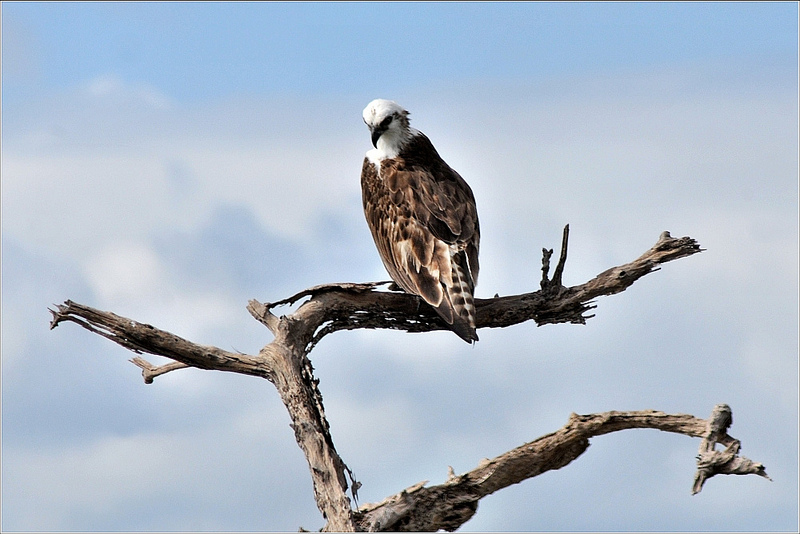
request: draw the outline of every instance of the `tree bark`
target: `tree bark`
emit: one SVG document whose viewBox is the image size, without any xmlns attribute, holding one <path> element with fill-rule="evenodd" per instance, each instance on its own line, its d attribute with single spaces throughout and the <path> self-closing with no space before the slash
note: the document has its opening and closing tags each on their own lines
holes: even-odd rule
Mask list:
<svg viewBox="0 0 800 534">
<path fill-rule="evenodd" d="M 455 530 L 475 513 L 479 499 L 507 486 L 567 464 L 587 449 L 589 437 L 628 428 L 654 428 L 703 438 L 694 489 L 699 492 L 704 481 L 716 474 L 764 474 L 762 465 L 737 456 L 739 442 L 728 436 L 725 416 L 717 417 L 713 433 L 707 421 L 686 415 L 669 415 L 658 412 L 611 412 L 586 416 L 572 415 L 566 427 L 485 462 L 469 473 L 452 477 L 444 484 L 427 488 L 423 482 L 377 504 L 367 504 L 354 512 L 347 490 L 356 498 L 360 484 L 335 450 L 322 400 L 308 355 L 321 338 L 335 331 L 363 328 L 384 328 L 421 332 L 448 328 L 434 310 L 413 294 L 378 290 L 385 283 L 344 283 L 315 286 L 278 302 L 264 304 L 252 299 L 247 307 L 251 314 L 271 331 L 275 338 L 256 355 L 248 355 L 197 344 L 149 325 L 70 301 L 52 310 L 51 329 L 68 320 L 107 338 L 136 353 L 148 353 L 167 357 L 175 361 L 158 367 L 137 356 L 130 360 L 141 369 L 146 384 L 164 373 L 188 367 L 234 372 L 265 378 L 274 384 L 290 415 L 297 442 L 308 460 L 317 505 L 327 522 L 326 531 L 377 530 Z M 560 282 L 566 260 L 569 226 L 563 232 L 561 253 L 551 281 L 548 277 L 552 250 L 543 250 L 541 289 L 532 293 L 476 300 L 477 328 L 502 328 L 533 319 L 538 325 L 553 323 L 585 323 L 597 297 L 619 293 L 663 263 L 702 251 L 695 240 L 688 237 L 677 239 L 663 232 L 654 246 L 632 262 L 606 270 L 588 282 L 567 289 Z M 279 317 L 272 313 L 273 308 L 307 299 L 295 312 Z M 717 441 L 728 447 L 723 453 L 713 450 Z"/>
</svg>

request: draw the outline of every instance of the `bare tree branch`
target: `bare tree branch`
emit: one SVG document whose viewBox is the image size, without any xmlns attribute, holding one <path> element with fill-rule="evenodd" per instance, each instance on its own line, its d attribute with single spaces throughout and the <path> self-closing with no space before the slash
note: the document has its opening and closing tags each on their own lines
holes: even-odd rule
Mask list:
<svg viewBox="0 0 800 534">
<path fill-rule="evenodd" d="M 271 367 L 268 358 L 251 356 L 226 351 L 215 347 L 196 344 L 166 331 L 108 312 L 99 310 L 67 300 L 63 305 L 58 305 L 56 310 L 50 310 L 53 318 L 50 324 L 51 330 L 64 321 L 73 322 L 118 344 L 136 353 L 148 353 L 167 357 L 188 366 L 203 369 L 226 371 L 256 376 L 271 379 Z"/>
<path fill-rule="evenodd" d="M 449 328 L 433 310 L 416 296 L 396 291 L 377 290 L 388 282 L 328 284 L 309 288 L 286 299 L 265 304 L 252 299 L 247 307 L 251 315 L 271 331 L 275 339 L 254 356 L 196 344 L 149 325 L 69 301 L 53 310 L 52 328 L 67 320 L 137 353 L 149 353 L 170 358 L 174 362 L 157 367 L 137 356 L 130 361 L 141 368 L 145 383 L 151 383 L 156 376 L 185 367 L 230 371 L 265 378 L 274 384 L 290 415 L 297 442 L 308 460 L 316 501 L 327 522 L 326 531 L 349 531 L 359 529 L 431 530 L 456 528 L 473 515 L 481 497 L 547 470 L 562 467 L 586 450 L 589 437 L 626 428 L 655 428 L 698 436 L 703 435 L 705 422 L 689 416 L 668 416 L 659 412 L 610 413 L 591 416 L 573 416 L 565 428 L 484 463 L 470 473 L 452 477 L 443 485 L 426 488 L 422 483 L 376 505 L 366 505 L 354 513 L 347 492 L 349 487 L 355 500 L 360 484 L 335 450 L 318 385 L 308 354 L 322 337 L 335 331 L 363 328 L 387 328 L 418 332 Z M 533 319 L 539 325 L 551 323 L 584 323 L 596 297 L 619 293 L 663 263 L 702 251 L 693 238 L 673 238 L 664 231 L 655 245 L 634 261 L 607 270 L 582 285 L 566 288 L 560 283 L 567 256 L 568 229 L 564 228 L 561 253 L 551 281 L 548 277 L 552 250 L 544 250 L 541 290 L 525 294 L 476 300 L 478 328 L 502 328 Z M 697 491 L 705 479 L 720 473 L 753 472 L 729 445 L 722 458 L 713 455 L 713 443 L 724 443 L 725 433 L 718 431 L 706 444 Z M 294 303 L 306 299 L 292 314 L 277 316 L 271 311 L 277 306 Z"/>
<path fill-rule="evenodd" d="M 672 238 L 668 232 L 663 232 L 654 246 L 632 262 L 605 271 L 586 283 L 568 288 L 561 286 L 561 276 L 567 256 L 568 226 L 564 229 L 561 257 L 552 281 L 547 279 L 551 251 L 544 250 L 542 290 L 524 294 L 475 300 L 477 311 L 476 319 L 478 328 L 503 328 L 533 319 L 537 324 L 570 323 L 585 324 L 588 310 L 595 308 L 594 301 L 597 297 L 622 292 L 640 278 L 658 269 L 660 264 L 695 254 L 702 251 L 697 242 L 690 237 Z M 249 310 L 260 321 L 277 306 L 294 303 L 304 298 L 309 297 L 291 317 L 300 323 L 296 327 L 303 330 L 303 338 L 308 340 L 307 352 L 311 350 L 324 336 L 335 331 L 366 328 L 375 329 L 380 328 L 404 330 L 410 332 L 424 332 L 449 328 L 433 309 L 417 296 L 402 292 L 376 291 L 377 287 L 386 282 L 364 284 L 348 283 L 328 284 L 312 287 L 281 301 L 263 304 L 251 299 Z"/>
<path fill-rule="evenodd" d="M 356 520 L 359 529 L 367 531 L 454 531 L 474 515 L 480 499 L 499 490 L 548 471 L 563 468 L 589 448 L 589 438 L 627 429 L 648 428 L 695 437 L 703 437 L 701 448 L 708 446 L 708 439 L 740 443 L 727 435 L 726 431 L 717 432 L 710 430 L 719 408 L 718 404 L 708 421 L 690 415 L 678 414 L 672 415 L 657 411 L 611 412 L 588 415 L 571 414 L 568 423 L 560 429 L 491 459 L 484 460 L 473 470 L 458 476 L 451 473 L 446 483 L 426 488 L 427 481 L 421 482 L 376 504 L 365 504 L 358 510 Z M 760 466 L 758 470 L 718 470 L 714 473 L 741 474 L 754 473 L 766 477 L 763 466 L 734 454 L 727 461 L 731 463 Z"/>
</svg>

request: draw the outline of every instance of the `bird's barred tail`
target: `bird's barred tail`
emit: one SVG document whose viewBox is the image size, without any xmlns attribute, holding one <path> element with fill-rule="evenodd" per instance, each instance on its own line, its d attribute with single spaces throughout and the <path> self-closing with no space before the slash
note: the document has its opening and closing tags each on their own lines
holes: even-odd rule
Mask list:
<svg viewBox="0 0 800 534">
<path fill-rule="evenodd" d="M 452 319 L 452 330 L 469 344 L 478 340 L 476 329 L 476 311 L 473 294 L 474 288 L 473 281 L 467 266 L 466 254 L 462 251 L 452 255 L 452 277 L 453 283 L 452 287 L 446 288 L 447 298 L 453 310 Z"/>
</svg>

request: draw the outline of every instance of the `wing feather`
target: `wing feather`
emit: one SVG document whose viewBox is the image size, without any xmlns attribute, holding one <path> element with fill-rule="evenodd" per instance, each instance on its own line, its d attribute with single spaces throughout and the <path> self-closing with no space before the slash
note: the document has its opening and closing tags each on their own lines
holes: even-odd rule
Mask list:
<svg viewBox="0 0 800 534">
<path fill-rule="evenodd" d="M 461 176 L 443 161 L 425 136 L 420 134 L 412 139 L 411 145 L 396 158 L 382 160 L 379 171 L 369 159 L 365 159 L 362 169 L 362 190 L 365 215 L 382 260 L 392 279 L 406 291 L 420 296 L 437 311 L 459 336 L 468 341 L 477 340 L 473 293 L 478 274 L 479 226 L 474 197 L 471 190 Z"/>
</svg>

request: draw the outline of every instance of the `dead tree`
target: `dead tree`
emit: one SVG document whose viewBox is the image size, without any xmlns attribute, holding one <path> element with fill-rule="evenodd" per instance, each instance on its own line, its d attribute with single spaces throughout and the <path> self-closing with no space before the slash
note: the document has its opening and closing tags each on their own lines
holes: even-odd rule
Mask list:
<svg viewBox="0 0 800 534">
<path fill-rule="evenodd" d="M 138 356 L 130 360 L 141 368 L 145 383 L 164 373 L 188 367 L 233 372 L 265 378 L 275 386 L 290 415 L 296 440 L 308 460 L 317 505 L 327 522 L 324 531 L 454 531 L 475 514 L 480 499 L 503 488 L 568 464 L 587 449 L 591 437 L 631 428 L 650 428 L 701 438 L 693 494 L 700 491 L 705 480 L 717 474 L 756 474 L 768 479 L 763 466 L 738 455 L 740 442 L 726 433 L 733 420 L 728 405 L 715 405 L 709 420 L 683 414 L 671 415 L 655 411 L 615 412 L 587 415 L 572 414 L 564 427 L 494 458 L 482 461 L 476 468 L 459 476 L 452 472 L 445 483 L 429 487 L 423 481 L 375 504 L 365 504 L 353 510 L 347 491 L 355 498 L 360 485 L 335 449 L 309 354 L 322 337 L 339 330 L 378 328 L 423 332 L 448 328 L 435 312 L 418 297 L 403 292 L 378 290 L 386 283 L 338 283 L 312 287 L 283 300 L 271 303 L 249 302 L 248 312 L 270 330 L 275 338 L 255 355 L 230 352 L 215 347 L 196 344 L 150 325 L 69 301 L 52 310 L 51 329 L 68 320 L 107 338 L 136 353 L 148 353 L 171 358 L 174 362 L 156 367 Z M 660 264 L 702 252 L 697 242 L 690 237 L 674 238 L 664 231 L 654 246 L 632 262 L 606 270 L 584 284 L 566 288 L 560 283 L 567 256 L 568 226 L 564 230 L 559 260 L 549 279 L 552 250 L 543 249 L 541 289 L 530 293 L 476 300 L 477 328 L 502 328 L 533 319 L 538 325 L 557 323 L 585 323 L 597 297 L 622 292 L 639 278 L 658 269 Z M 278 316 L 272 312 L 276 307 L 301 301 L 307 299 L 291 314 Z M 724 451 L 715 450 L 716 443 L 725 447 Z"/>
</svg>

